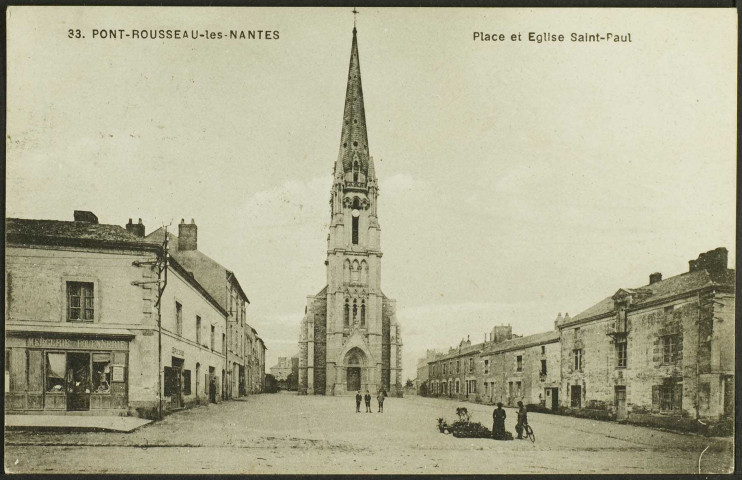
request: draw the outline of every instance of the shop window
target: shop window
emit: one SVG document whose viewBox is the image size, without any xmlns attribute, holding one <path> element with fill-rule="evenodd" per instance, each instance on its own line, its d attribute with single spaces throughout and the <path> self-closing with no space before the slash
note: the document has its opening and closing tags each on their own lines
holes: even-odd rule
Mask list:
<svg viewBox="0 0 742 480">
<path fill-rule="evenodd" d="M 67 282 L 68 312 L 68 321 L 79 321 L 92 322 L 94 319 L 94 284 L 91 282 Z"/>
<path fill-rule="evenodd" d="M 65 384 L 66 358 L 65 353 L 47 353 L 46 362 L 46 384 L 45 388 L 47 392 L 64 392 Z"/>
<path fill-rule="evenodd" d="M 183 370 L 183 394 L 186 395 L 191 395 L 191 371 L 189 370 Z"/>
<path fill-rule="evenodd" d="M 93 375 L 93 393 L 110 393 L 111 375 L 111 356 L 107 353 L 93 353 L 92 357 Z"/>
<path fill-rule="evenodd" d="M 520 372 L 521 370 L 522 372 L 523 363 L 521 354 L 516 357 L 516 371 Z"/>
<path fill-rule="evenodd" d="M 627 367 L 627 342 L 624 340 L 616 344 L 617 364 L 617 368 L 623 368 Z"/>
</svg>

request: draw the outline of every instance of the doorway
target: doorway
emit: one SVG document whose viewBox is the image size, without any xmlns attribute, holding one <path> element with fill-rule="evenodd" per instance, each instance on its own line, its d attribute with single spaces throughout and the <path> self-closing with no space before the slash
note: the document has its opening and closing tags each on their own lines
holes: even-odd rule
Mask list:
<svg viewBox="0 0 742 480">
<path fill-rule="evenodd" d="M 359 391 L 361 388 L 361 367 L 347 367 L 347 391 L 351 392 L 355 391 Z"/>
<path fill-rule="evenodd" d="M 182 388 L 182 375 L 184 364 L 184 360 L 176 357 L 171 357 L 172 373 L 172 381 L 173 383 L 171 393 L 171 409 L 179 409 L 183 407 Z"/>
<path fill-rule="evenodd" d="M 67 404 L 66 406 L 68 411 L 86 411 L 90 409 L 90 394 L 91 390 L 90 375 L 90 353 L 75 353 L 69 352 L 67 356 L 66 368 L 67 372 Z"/>
<path fill-rule="evenodd" d="M 571 385 L 571 408 L 581 408 L 581 398 L 582 394 L 580 385 Z"/>
<path fill-rule="evenodd" d="M 558 411 L 559 407 L 559 388 L 552 388 L 551 391 L 551 410 L 554 411 Z"/>
<path fill-rule="evenodd" d="M 216 403 L 216 399 L 217 387 L 216 382 L 215 367 L 209 367 L 209 401 L 212 403 Z"/>
<path fill-rule="evenodd" d="M 616 410 L 617 420 L 623 420 L 627 418 L 626 395 L 626 386 L 615 386 L 615 404 Z"/>
</svg>

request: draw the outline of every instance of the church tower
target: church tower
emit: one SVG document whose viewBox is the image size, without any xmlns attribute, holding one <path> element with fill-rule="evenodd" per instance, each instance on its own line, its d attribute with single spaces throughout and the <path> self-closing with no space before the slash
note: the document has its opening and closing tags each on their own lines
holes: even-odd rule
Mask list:
<svg viewBox="0 0 742 480">
<path fill-rule="evenodd" d="M 343 118 L 338 156 L 334 165 L 330 204 L 330 222 L 327 253 L 327 285 L 319 294 L 307 297 L 307 306 L 300 333 L 300 364 L 299 393 L 339 395 L 368 390 L 374 394 L 381 388 L 394 395 L 401 395 L 401 336 L 395 313 L 395 301 L 384 296 L 380 287 L 381 270 L 380 228 L 377 215 L 378 184 L 368 141 L 356 29 L 354 25 Z"/>
</svg>

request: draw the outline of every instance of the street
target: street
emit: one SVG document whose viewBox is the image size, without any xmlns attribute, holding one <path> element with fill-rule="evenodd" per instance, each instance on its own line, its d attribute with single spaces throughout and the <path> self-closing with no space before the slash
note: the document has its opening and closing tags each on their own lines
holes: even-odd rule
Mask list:
<svg viewBox="0 0 742 480">
<path fill-rule="evenodd" d="M 449 423 L 455 421 L 455 407 L 466 406 L 473 419 L 491 428 L 492 407 L 464 402 L 416 397 L 386 399 L 384 414 L 377 413 L 376 401 L 371 402 L 374 413 L 356 413 L 353 397 L 298 396 L 292 393 L 254 395 L 244 399 L 178 412 L 129 434 L 100 432 L 76 433 L 6 431 L 5 472 L 14 473 L 389 473 L 698 473 L 701 455 L 701 473 L 724 473 L 732 470 L 732 440 L 671 433 L 647 428 L 529 412 L 529 422 L 536 434 L 536 441 L 496 441 L 489 439 L 458 439 L 438 432 L 437 418 L 444 417 Z M 514 433 L 515 411 L 507 408 L 506 428 Z"/>
</svg>

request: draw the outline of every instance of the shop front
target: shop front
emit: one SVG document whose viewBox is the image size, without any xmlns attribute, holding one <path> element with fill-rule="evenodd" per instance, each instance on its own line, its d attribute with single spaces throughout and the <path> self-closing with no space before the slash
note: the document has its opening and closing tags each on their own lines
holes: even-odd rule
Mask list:
<svg viewBox="0 0 742 480">
<path fill-rule="evenodd" d="M 89 412 L 93 414 L 108 414 L 125 412 L 127 408 L 127 387 L 129 338 L 112 338 L 61 336 L 9 336 L 6 340 L 6 412 L 11 413 L 36 413 Z"/>
</svg>

